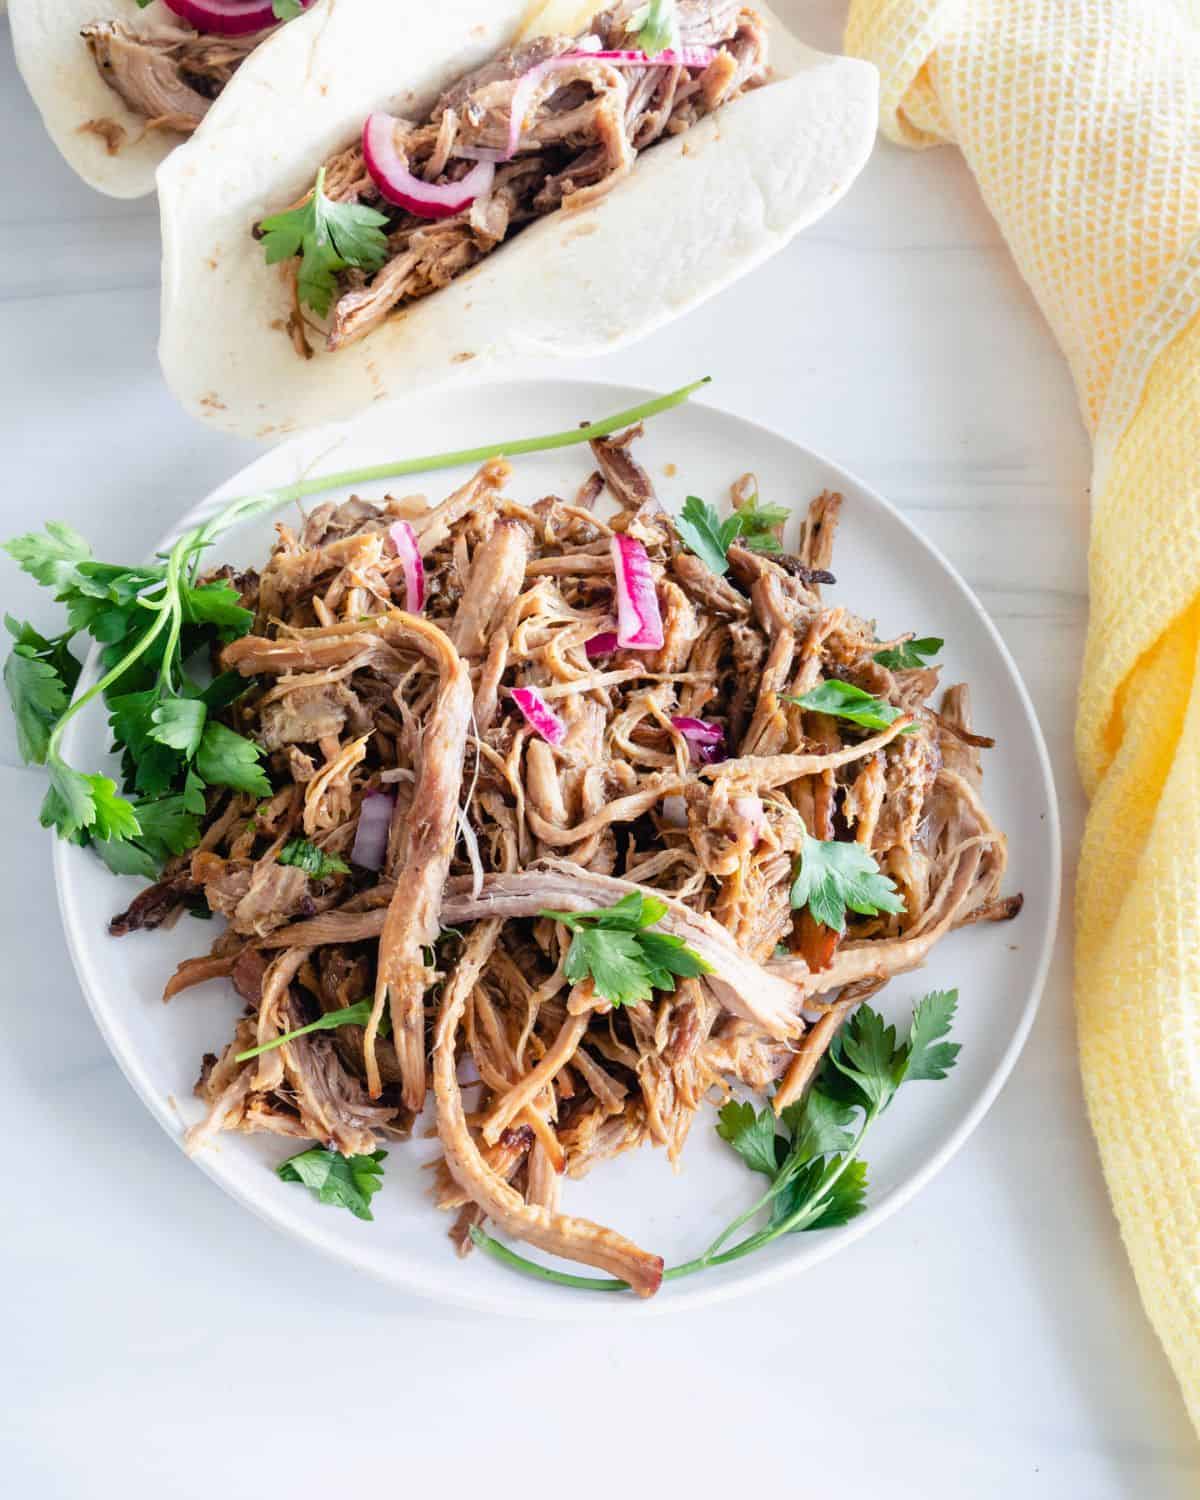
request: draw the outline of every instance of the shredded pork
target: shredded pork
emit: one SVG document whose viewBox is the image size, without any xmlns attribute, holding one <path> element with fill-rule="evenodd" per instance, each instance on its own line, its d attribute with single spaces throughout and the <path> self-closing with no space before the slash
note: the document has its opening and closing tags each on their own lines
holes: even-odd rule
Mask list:
<svg viewBox="0 0 1200 1500">
<path fill-rule="evenodd" d="M 494 461 L 437 506 L 420 497 L 318 506 L 298 531 L 283 524 L 262 575 L 227 573 L 256 617 L 252 633 L 226 646 L 214 666 L 243 674 L 250 687 L 224 716 L 263 747 L 275 792 L 267 802 L 210 789 L 202 840 L 112 924 L 118 935 L 169 920 L 186 904 L 204 903 L 227 922 L 211 951 L 180 966 L 166 994 L 210 980 L 231 984 L 247 1007 L 233 1039 L 205 1061 L 197 1091 L 208 1107 L 192 1146 L 222 1130 L 271 1131 L 354 1154 L 408 1133 L 430 1090 L 443 1156 L 435 1176 L 435 1201 L 457 1215 L 451 1235 L 461 1250 L 483 1220 L 550 1253 L 599 1267 L 650 1296 L 661 1282 L 662 1261 L 613 1231 L 559 1211 L 560 1183 L 647 1141 L 677 1162 L 698 1111 L 737 1084 L 786 1104 L 802 1096 L 844 1016 L 893 976 L 917 966 L 953 927 L 1015 915 L 1020 897 L 1001 896 L 1006 844 L 982 803 L 982 750 L 992 743 L 972 730 L 965 687 L 939 692 L 937 668 L 887 669 L 871 624 L 823 598 L 840 502 L 827 494 L 812 503 L 796 555 L 731 549 L 729 574 L 717 577 L 683 547 L 634 452 L 637 430 L 591 443 L 596 475 L 576 498 L 514 499 L 510 466 Z M 705 959 L 710 971 L 644 1003 L 617 1007 L 564 972 L 570 932 L 540 912 L 606 908 L 634 890 L 666 902 L 660 926 Z M 850 915 L 841 935 L 788 901 L 804 835 L 858 842 L 903 894 L 902 914 Z M 587 642 L 615 629 L 611 532 L 631 534 L 645 545 L 664 617 L 664 647 L 588 657 Z M 366 792 L 395 797 L 382 864 L 316 878 L 278 860 L 286 841 L 303 836 L 350 863 Z M 899 711 L 882 732 L 803 708 L 790 700 L 831 678 L 863 687 Z M 398 517 L 412 524 L 427 570 L 423 613 L 406 613 L 404 570 L 386 531 Z M 242 1064 L 236 1055 L 367 998 L 371 1021 L 289 1041 Z M 509 690 L 536 686 L 568 727 L 561 745 L 544 741 L 519 714 Z M 702 765 L 672 720 L 686 715 L 722 729 L 726 758 Z"/>
<path fill-rule="evenodd" d="M 187 136 L 197 128 L 211 104 L 249 54 L 274 28 L 242 36 L 232 37 L 201 33 L 182 26 L 158 24 L 140 27 L 113 20 L 99 20 L 82 28 L 81 34 L 102 77 L 134 114 L 143 118 L 147 129 L 160 129 Z M 114 154 L 123 144 L 123 132 L 109 141 L 110 154 Z"/>
</svg>

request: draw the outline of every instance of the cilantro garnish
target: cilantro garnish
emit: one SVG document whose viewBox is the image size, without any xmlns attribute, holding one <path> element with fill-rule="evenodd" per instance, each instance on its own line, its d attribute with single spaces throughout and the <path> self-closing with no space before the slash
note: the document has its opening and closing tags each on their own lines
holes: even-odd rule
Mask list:
<svg viewBox="0 0 1200 1500">
<path fill-rule="evenodd" d="M 319 1202 L 347 1208 L 358 1218 L 369 1221 L 374 1219 L 369 1202 L 382 1185 L 382 1164 L 388 1153 L 380 1149 L 367 1155 L 344 1156 L 335 1151 L 324 1148 L 313 1148 L 283 1161 L 276 1169 L 278 1176 L 286 1182 L 301 1182 L 317 1195 Z"/>
<path fill-rule="evenodd" d="M 675 991 L 675 977 L 690 978 L 711 972 L 711 966 L 677 937 L 663 932 L 650 932 L 668 910 L 666 902 L 633 891 L 611 907 L 578 913 L 544 909 L 538 914 L 560 922 L 573 932 L 563 972 L 572 985 L 591 978 L 597 995 L 615 1006 L 636 1004 L 651 998 L 654 990 Z"/>
<path fill-rule="evenodd" d="M 783 695 L 785 700 L 810 710 L 846 719 L 865 728 L 880 730 L 887 729 L 901 714 L 901 710 L 861 689 L 840 679 L 831 679 L 820 683 L 817 687 L 798 697 Z"/>
<path fill-rule="evenodd" d="M 894 882 L 880 871 L 878 864 L 868 850 L 854 841 L 818 841 L 805 832 L 790 893 L 790 905 L 797 910 L 807 907 L 815 921 L 840 933 L 844 931 L 847 909 L 861 915 L 876 915 L 882 912 L 897 914 L 905 909 Z"/>
<path fill-rule="evenodd" d="M 350 266 L 371 273 L 387 262 L 387 239 L 380 226 L 387 222 L 385 214 L 356 203 L 335 203 L 324 194 L 325 167 L 320 168 L 312 192 L 299 207 L 267 218 L 259 226 L 267 263 L 273 264 L 299 256 L 298 299 L 322 317 L 328 314 L 336 289 L 335 273 Z"/>
<path fill-rule="evenodd" d="M 337 855 L 327 853 L 307 839 L 295 838 L 286 843 L 278 856 L 278 864 L 299 867 L 313 879 L 323 879 L 333 874 L 350 874 L 350 866 Z"/>
<path fill-rule="evenodd" d="M 285 21 L 294 19 L 303 13 L 307 0 L 272 0 L 272 11 L 278 21 Z"/>
<path fill-rule="evenodd" d="M 666 1269 L 663 1280 L 676 1280 L 750 1255 L 786 1234 L 815 1231 L 847 1224 L 865 1210 L 869 1170 L 860 1155 L 865 1136 L 905 1082 L 943 1079 L 955 1063 L 960 1046 L 947 1041 L 957 1003 L 957 990 L 929 993 L 916 1005 L 905 1041 L 867 1003 L 860 1006 L 831 1045 L 806 1096 L 776 1115 L 770 1106 L 758 1111 L 748 1102 L 731 1100 L 720 1109 L 716 1130 L 751 1170 L 770 1180 L 765 1192 L 727 1227 L 699 1257 Z M 477 1247 L 523 1274 L 567 1286 L 600 1291 L 625 1291 L 627 1282 L 553 1271 L 513 1252 L 477 1227 L 470 1234 Z M 766 1217 L 762 1227 L 735 1238 L 752 1221 Z"/>
<path fill-rule="evenodd" d="M 944 645 L 944 639 L 931 637 L 905 640 L 898 647 L 884 649 L 874 654 L 874 661 L 892 670 L 911 669 L 918 669 L 927 665 L 926 658 L 933 656 L 940 652 Z"/>
</svg>

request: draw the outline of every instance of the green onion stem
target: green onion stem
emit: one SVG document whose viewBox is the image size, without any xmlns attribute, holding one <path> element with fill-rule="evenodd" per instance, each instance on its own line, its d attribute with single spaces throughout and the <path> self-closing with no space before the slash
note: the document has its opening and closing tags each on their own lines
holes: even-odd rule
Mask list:
<svg viewBox="0 0 1200 1500">
<path fill-rule="evenodd" d="M 240 497 L 193 534 L 192 548 L 203 547 L 237 523 L 285 504 L 333 489 L 509 457 L 569 447 L 603 437 L 685 403 L 698 390 L 711 381 L 709 376 L 678 389 L 614 414 L 598 422 L 547 435 L 490 444 L 318 476 L 254 496 Z"/>
</svg>

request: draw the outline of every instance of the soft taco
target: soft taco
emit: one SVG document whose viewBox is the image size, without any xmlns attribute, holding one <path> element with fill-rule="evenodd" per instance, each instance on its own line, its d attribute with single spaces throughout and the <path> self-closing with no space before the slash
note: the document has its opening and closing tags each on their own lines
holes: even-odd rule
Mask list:
<svg viewBox="0 0 1200 1500">
<path fill-rule="evenodd" d="M 876 78 L 870 65 L 814 52 L 796 42 L 768 11 L 731 0 L 620 0 L 602 12 L 556 0 L 533 11 L 523 0 L 444 0 L 420 13 L 367 0 L 341 0 L 329 10 L 291 22 L 213 107 L 204 129 L 165 161 L 158 174 L 164 243 L 161 360 L 170 388 L 191 411 L 217 428 L 264 437 L 348 415 L 362 406 L 518 355 L 573 356 L 609 351 L 687 310 L 763 260 L 838 201 L 868 156 L 875 128 Z"/>
<path fill-rule="evenodd" d="M 213 103 L 249 55 L 316 0 L 10 0 L 11 22 L 17 63 L 52 139 L 72 168 L 94 188 L 117 197 L 136 197 L 153 191 L 155 170 L 166 155 L 197 128 Z"/>
</svg>

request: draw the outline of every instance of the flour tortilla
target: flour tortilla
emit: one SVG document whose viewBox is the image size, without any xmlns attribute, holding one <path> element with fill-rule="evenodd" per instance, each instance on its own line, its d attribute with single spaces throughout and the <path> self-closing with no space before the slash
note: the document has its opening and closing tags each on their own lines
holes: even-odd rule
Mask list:
<svg viewBox="0 0 1200 1500">
<path fill-rule="evenodd" d="M 631 173 L 589 208 L 540 218 L 447 287 L 399 312 L 358 344 L 303 360 L 281 328 L 292 305 L 283 266 L 268 267 L 250 226 L 304 195 L 323 159 L 355 138 L 367 113 L 380 108 L 414 119 L 454 79 L 502 45 L 524 9 L 527 35 L 553 13 L 552 30 L 565 24 L 560 0 L 529 7 L 502 0 L 440 0 L 414 25 L 405 5 L 338 0 L 326 13 L 293 21 L 273 40 L 270 54 L 253 54 L 192 140 L 174 151 L 157 173 L 163 231 L 162 366 L 170 388 L 188 410 L 215 428 L 265 439 L 352 414 L 368 404 L 474 374 L 490 363 L 526 356 L 571 357 L 610 351 L 677 317 L 760 263 L 839 200 L 869 156 L 876 123 L 877 77 L 868 63 L 816 53 L 795 41 L 761 5 L 770 29 L 772 81 L 640 155 Z M 593 13 L 576 5 L 572 31 Z M 396 92 L 397 58 L 408 87 Z"/>
<path fill-rule="evenodd" d="M 158 1 L 141 11 L 134 0 L 10 0 L 10 21 L 17 64 L 51 138 L 71 167 L 91 186 L 114 197 L 135 198 L 153 191 L 157 165 L 185 138 L 175 132 L 145 129 L 146 121 L 131 111 L 102 77 L 80 32 L 83 25 L 102 20 L 122 21 L 140 30 L 184 25 Z M 102 137 L 86 128 L 89 121 L 112 121 L 126 132 L 119 150 L 110 154 Z"/>
</svg>

